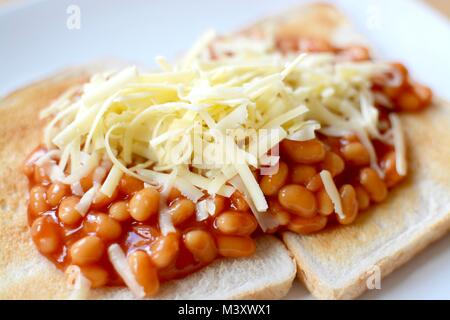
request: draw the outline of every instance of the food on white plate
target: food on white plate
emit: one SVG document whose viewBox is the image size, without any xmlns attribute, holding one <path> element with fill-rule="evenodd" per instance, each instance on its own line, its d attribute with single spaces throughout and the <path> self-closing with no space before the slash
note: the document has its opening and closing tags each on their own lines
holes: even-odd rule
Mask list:
<svg viewBox="0 0 450 320">
<path fill-rule="evenodd" d="M 20 236 L 32 239 L 38 251 L 64 273 L 48 270 L 25 283 L 50 281 L 48 297 L 185 298 L 280 298 L 288 291 L 295 273 L 294 256 L 306 287 L 319 298 L 352 298 L 364 291 L 365 274 L 377 265 L 385 275 L 447 229 L 449 217 L 448 182 L 425 165 L 431 158 L 438 172 L 450 157 L 423 138 L 434 133 L 448 141 L 442 122 L 449 123 L 448 109 L 432 105 L 432 90 L 412 79 L 405 65 L 373 59 L 369 48 L 356 37 L 343 16 L 329 5 L 310 5 L 231 35 L 218 36 L 208 31 L 179 61 L 172 63 L 158 56 L 159 70 L 146 73 L 133 66 L 88 75 L 69 74 L 65 79 L 51 79 L 7 97 L 0 114 L 6 125 L 3 141 L 2 187 L 13 194 L 4 204 L 10 213 L 1 228 L 10 234 L 27 220 L 31 230 Z M 17 160 L 22 153 L 30 153 L 22 168 L 29 181 L 27 210 L 23 205 L 24 183 L 16 184 L 15 177 L 19 176 Z M 1 245 L 19 267 L 27 260 L 23 257 L 14 259 L 10 239 L 3 238 Z M 6 297 L 27 297 L 26 286 L 18 282 L 19 293 L 0 293 Z M 425 211 L 413 211 L 412 201 L 419 201 Z M 418 200 L 420 190 L 434 193 Z M 429 126 L 434 118 L 440 118 L 439 125 Z M 23 253 L 35 250 L 28 247 L 18 250 Z M 33 108 L 19 109 L 31 101 Z M 12 132 L 7 123 L 21 129 Z M 27 261 L 43 261 L 38 255 Z M 61 289 L 64 277 L 69 289 Z M 289 252 L 276 237 L 283 238 Z M 5 288 L 15 288 L 6 279 Z"/>
</svg>

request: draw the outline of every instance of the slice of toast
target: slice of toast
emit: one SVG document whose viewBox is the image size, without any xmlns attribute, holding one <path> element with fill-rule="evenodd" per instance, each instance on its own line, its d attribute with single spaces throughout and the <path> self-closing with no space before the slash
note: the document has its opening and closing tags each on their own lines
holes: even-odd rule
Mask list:
<svg viewBox="0 0 450 320">
<path fill-rule="evenodd" d="M 385 276 L 403 264 L 433 241 L 443 236 L 450 228 L 450 172 L 449 168 L 450 154 L 450 105 L 446 102 L 436 99 L 433 106 L 424 112 L 400 115 L 405 130 L 408 147 L 409 174 L 407 180 L 399 186 L 394 188 L 386 201 L 361 214 L 354 224 L 347 226 L 339 226 L 314 235 L 303 236 L 288 232 L 282 235 L 283 240 L 296 259 L 299 271 L 298 277 L 315 297 L 325 299 L 346 299 L 355 298 L 367 289 L 376 287 L 377 276 Z M 367 44 L 358 34 L 344 16 L 334 6 L 323 4 L 316 4 L 290 11 L 277 17 L 267 19 L 251 27 L 246 31 L 261 32 L 275 28 L 276 33 L 281 36 L 292 36 L 322 38 L 338 46 L 350 43 Z"/>
<path fill-rule="evenodd" d="M 39 120 L 39 111 L 46 106 L 56 97 L 70 87 L 85 82 L 96 68 L 89 67 L 69 70 L 46 80 L 34 84 L 13 93 L 0 102 L 0 157 L 1 161 L 0 174 L 0 299 L 63 299 L 69 295 L 64 274 L 38 252 L 31 240 L 27 220 L 27 181 L 21 170 L 22 164 L 26 156 L 40 143 L 44 122 Z M 157 299 L 277 299 L 283 297 L 291 286 L 296 274 L 296 265 L 288 251 L 280 240 L 272 236 L 263 236 L 257 240 L 257 250 L 254 256 L 244 259 L 229 259 L 219 260 L 207 267 L 183 279 L 175 280 L 163 285 Z M 91 298 L 129 299 L 134 297 L 127 288 L 110 288 L 91 291 Z"/>
</svg>

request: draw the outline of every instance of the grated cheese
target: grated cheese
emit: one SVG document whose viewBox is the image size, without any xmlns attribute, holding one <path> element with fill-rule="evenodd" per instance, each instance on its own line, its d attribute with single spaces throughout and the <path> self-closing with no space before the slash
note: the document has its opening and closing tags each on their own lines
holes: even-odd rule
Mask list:
<svg viewBox="0 0 450 320">
<path fill-rule="evenodd" d="M 325 190 L 330 198 L 334 206 L 334 209 L 336 213 L 341 219 L 345 219 L 345 215 L 343 211 L 341 199 L 338 191 L 334 181 L 330 172 L 326 170 L 322 170 L 320 173 L 320 176 L 322 180 Z"/>
<path fill-rule="evenodd" d="M 279 224 L 277 220 L 266 212 L 263 212 L 257 209 L 251 198 L 250 193 L 240 176 L 236 176 L 229 181 L 235 188 L 241 192 L 249 206 L 257 221 L 261 228 L 264 232 L 271 229 L 278 227 Z"/>
<path fill-rule="evenodd" d="M 65 273 L 67 278 L 66 281 L 71 292 L 68 298 L 70 300 L 85 300 L 89 298 L 89 295 L 91 286 L 91 282 L 83 275 L 79 266 L 71 265 L 67 267 Z"/>
<path fill-rule="evenodd" d="M 204 199 L 206 200 L 199 201 L 196 205 L 196 220 L 198 221 L 202 221 L 206 219 L 210 216 L 214 215 L 215 209 L 214 201 L 211 201 L 211 199 Z"/>
<path fill-rule="evenodd" d="M 405 176 L 407 172 L 406 149 L 405 143 L 404 136 L 400 120 L 397 115 L 391 113 L 389 116 L 392 126 L 394 144 L 396 159 L 396 170 L 401 176 Z"/>
<path fill-rule="evenodd" d="M 109 259 L 114 268 L 131 291 L 135 296 L 137 298 L 141 298 L 145 297 L 145 293 L 144 289 L 137 281 L 129 266 L 125 255 L 122 250 L 118 244 L 111 244 L 108 249 L 108 253 Z"/>
<path fill-rule="evenodd" d="M 267 210 L 268 206 L 265 196 L 260 188 L 258 183 L 250 170 L 248 166 L 242 165 L 234 165 L 245 186 L 250 199 L 252 199 L 256 209 L 261 212 L 265 212 Z"/>
<path fill-rule="evenodd" d="M 103 194 L 109 197 L 111 197 L 119 182 L 123 174 L 123 173 L 118 166 L 114 165 L 109 172 L 109 173 L 100 190 Z"/>
<path fill-rule="evenodd" d="M 75 182 L 76 183 L 71 184 L 71 191 L 74 195 L 81 196 L 84 194 L 83 188 L 82 187 L 79 181 Z"/>
<path fill-rule="evenodd" d="M 88 211 L 96 195 L 99 188 L 98 184 L 94 183 L 94 184 L 87 192 L 83 194 L 79 202 L 76 204 L 75 209 L 80 215 L 84 217 Z"/>
<path fill-rule="evenodd" d="M 55 158 L 61 156 L 61 154 L 60 150 L 53 149 L 55 150 L 51 150 L 45 153 L 34 161 L 34 163 L 38 166 L 43 166 L 49 163 L 54 162 L 53 158 Z"/>
<path fill-rule="evenodd" d="M 167 178 L 163 184 L 163 188 L 160 195 L 159 212 L 159 223 L 162 235 L 165 235 L 176 232 L 176 230 L 173 224 L 172 217 L 170 214 L 169 209 L 167 205 L 167 197 L 170 191 L 175 183 L 177 172 L 175 169 Z"/>
</svg>

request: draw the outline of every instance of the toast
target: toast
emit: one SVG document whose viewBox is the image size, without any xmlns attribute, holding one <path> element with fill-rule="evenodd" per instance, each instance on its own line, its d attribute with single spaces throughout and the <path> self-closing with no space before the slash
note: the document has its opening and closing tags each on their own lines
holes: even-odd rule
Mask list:
<svg viewBox="0 0 450 320">
<path fill-rule="evenodd" d="M 21 171 L 22 162 L 32 147 L 39 145 L 44 123 L 39 120 L 39 111 L 64 91 L 73 86 L 87 81 L 92 72 L 98 71 L 99 66 L 67 70 L 47 80 L 36 83 L 15 92 L 2 100 L 0 104 L 0 117 L 3 123 L 0 130 L 0 157 L 2 164 L 0 172 L 0 247 L 0 299 L 65 299 L 71 292 L 67 289 L 65 275 L 37 251 L 30 237 L 26 212 L 27 182 Z M 281 241 L 273 236 L 264 236 L 257 240 L 257 251 L 252 257 L 244 259 L 231 259 L 219 260 L 198 272 L 185 278 L 172 281 L 162 286 L 158 299 L 277 299 L 283 297 L 289 290 L 295 277 L 296 267 L 292 258 Z M 110 288 L 91 291 L 91 298 L 129 299 L 134 298 L 127 288 Z"/>
</svg>

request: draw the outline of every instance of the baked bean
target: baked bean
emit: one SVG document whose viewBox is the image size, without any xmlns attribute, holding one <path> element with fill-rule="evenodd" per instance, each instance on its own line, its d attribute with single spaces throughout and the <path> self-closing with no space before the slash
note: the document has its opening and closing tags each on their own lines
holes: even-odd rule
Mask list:
<svg viewBox="0 0 450 320">
<path fill-rule="evenodd" d="M 308 182 L 315 176 L 317 172 L 315 168 L 315 167 L 308 165 L 296 165 L 292 168 L 290 176 L 292 182 L 296 184 L 307 185 Z"/>
<path fill-rule="evenodd" d="M 93 177 L 95 169 L 86 176 L 80 179 L 80 184 L 84 192 L 86 192 L 91 188 L 93 187 Z"/>
<path fill-rule="evenodd" d="M 105 207 L 112 203 L 116 198 L 118 194 L 118 188 L 115 188 L 115 189 L 110 197 L 106 195 L 99 190 L 97 192 L 92 202 L 91 207 L 95 209 L 100 209 Z"/>
<path fill-rule="evenodd" d="M 181 192 L 177 189 L 176 188 L 172 188 L 169 193 L 167 197 L 167 204 L 169 204 L 176 199 L 183 196 L 182 195 Z"/>
<path fill-rule="evenodd" d="M 314 194 L 302 186 L 293 184 L 284 186 L 279 192 L 278 195 L 278 200 L 282 207 L 283 207 L 292 213 L 305 218 L 309 218 L 317 214 L 317 202 Z"/>
<path fill-rule="evenodd" d="M 385 155 L 381 161 L 381 165 L 383 169 L 384 167 L 385 172 L 385 176 L 384 181 L 386 184 L 388 188 L 390 188 L 394 186 L 400 182 L 404 177 L 399 174 L 396 169 L 396 156 L 395 151 L 391 151 Z"/>
<path fill-rule="evenodd" d="M 284 37 L 280 39 L 276 39 L 276 46 L 278 50 L 285 54 L 289 52 L 298 51 L 298 39 L 295 37 Z"/>
<path fill-rule="evenodd" d="M 270 200 L 269 203 L 268 213 L 273 216 L 274 216 L 277 221 L 278 221 L 279 225 L 283 226 L 287 224 L 289 224 L 288 223 L 290 219 L 290 214 L 275 200 Z"/>
<path fill-rule="evenodd" d="M 341 152 L 345 160 L 352 164 L 352 165 L 361 166 L 368 165 L 370 162 L 370 156 L 368 152 L 364 146 L 359 142 L 353 142 L 343 146 L 341 149 Z"/>
<path fill-rule="evenodd" d="M 358 212 L 358 203 L 356 194 L 355 190 L 352 185 L 347 184 L 340 187 L 340 194 L 342 205 L 342 209 L 345 217 L 342 220 L 338 215 L 337 218 L 340 223 L 345 225 L 350 224 L 356 219 Z"/>
<path fill-rule="evenodd" d="M 188 220 L 190 218 L 195 214 L 196 207 L 195 205 L 191 200 L 183 198 L 180 198 L 176 200 L 170 205 L 169 211 L 172 217 L 172 221 L 175 226 L 177 226 Z"/>
<path fill-rule="evenodd" d="M 399 77 L 399 83 L 393 86 L 393 85 L 388 86 L 384 85 L 382 89 L 383 93 L 390 99 L 394 99 L 399 96 L 399 95 L 405 87 L 407 85 L 408 79 L 408 71 L 404 65 L 399 63 L 397 63 L 392 64 L 392 65 L 395 70 L 397 74 L 395 75 L 391 73 L 390 75 L 391 79 L 395 77 Z"/>
<path fill-rule="evenodd" d="M 151 296 L 155 295 L 158 291 L 160 286 L 157 271 L 147 253 L 141 250 L 137 250 L 128 255 L 128 263 L 137 281 L 143 288 L 146 296 Z"/>
<path fill-rule="evenodd" d="M 134 177 L 124 174 L 120 180 L 119 185 L 119 191 L 123 194 L 129 196 L 131 196 L 138 191 L 144 188 L 144 183 L 140 180 Z"/>
<path fill-rule="evenodd" d="M 395 99 L 399 96 L 403 89 L 402 86 L 384 86 L 382 89 L 382 93 L 387 97 L 392 100 L 397 100 Z"/>
<path fill-rule="evenodd" d="M 50 210 L 50 206 L 48 204 L 46 200 L 47 196 L 46 194 L 46 190 L 45 186 L 37 185 L 30 189 L 29 209 L 32 214 L 36 216 L 37 215 L 47 211 Z"/>
<path fill-rule="evenodd" d="M 272 196 L 276 195 L 281 187 L 286 183 L 288 176 L 288 167 L 286 163 L 280 161 L 279 164 L 278 172 L 272 175 L 266 175 L 262 177 L 259 183 L 261 189 L 265 196 Z"/>
<path fill-rule="evenodd" d="M 370 199 L 369 195 L 364 188 L 358 185 L 355 188 L 357 200 L 358 202 L 358 207 L 360 211 L 367 209 L 370 205 Z"/>
<path fill-rule="evenodd" d="M 87 215 L 87 216 L 83 226 L 86 233 L 93 233 L 105 241 L 112 241 L 118 239 L 120 236 L 122 231 L 121 224 L 117 221 L 106 214 L 102 213 L 91 213 Z"/>
<path fill-rule="evenodd" d="M 256 250 L 256 245 L 255 241 L 251 238 L 247 236 L 232 236 L 218 235 L 216 238 L 218 250 L 220 255 L 224 257 L 229 257 L 233 258 L 242 257 L 246 257 L 252 255 Z"/>
<path fill-rule="evenodd" d="M 52 220 L 51 216 L 43 216 L 36 219 L 33 223 L 31 227 L 31 234 L 33 241 L 37 247 L 40 252 L 44 254 L 50 254 L 58 252 L 62 248 L 63 234 L 62 228 Z"/>
<path fill-rule="evenodd" d="M 334 205 L 326 190 L 322 189 L 317 192 L 316 196 L 318 205 L 318 210 L 319 214 L 327 216 L 334 212 Z"/>
<path fill-rule="evenodd" d="M 419 110 L 422 106 L 422 104 L 420 98 L 414 91 L 412 88 L 407 88 L 404 90 L 402 90 L 398 97 L 396 101 L 399 108 L 404 111 L 414 111 Z"/>
<path fill-rule="evenodd" d="M 344 50 L 339 53 L 339 56 L 343 57 L 345 60 L 356 61 L 354 62 L 365 61 L 370 60 L 370 53 L 367 47 L 354 45 L 344 49 Z"/>
<path fill-rule="evenodd" d="M 83 238 L 77 241 L 71 246 L 69 250 L 69 254 L 71 258 L 73 263 L 80 266 L 84 266 L 98 262 L 102 257 L 104 253 L 105 247 L 103 241 L 99 237 L 90 235 Z"/>
<path fill-rule="evenodd" d="M 29 178 L 31 178 L 34 174 L 34 169 L 35 171 L 34 164 L 32 161 L 27 160 L 24 164 L 22 168 L 22 172 Z"/>
<path fill-rule="evenodd" d="M 131 218 L 128 207 L 128 202 L 126 201 L 120 201 L 113 203 L 109 208 L 109 216 L 114 219 L 121 222 L 125 221 Z"/>
<path fill-rule="evenodd" d="M 214 260 L 217 255 L 217 249 L 214 238 L 212 236 L 209 232 L 202 230 L 191 230 L 184 235 L 184 243 L 186 247 L 192 254 L 197 261 L 204 263 L 208 263 Z"/>
<path fill-rule="evenodd" d="M 38 147 L 29 154 L 28 155 L 23 164 L 24 164 L 25 167 L 29 167 L 27 169 L 23 168 L 28 172 L 27 175 L 31 178 L 34 173 L 34 168 L 36 160 L 43 156 L 47 153 L 46 149 L 42 147 Z M 32 170 L 29 170 L 30 166 Z"/>
<path fill-rule="evenodd" d="M 60 204 L 58 208 L 58 216 L 61 222 L 62 222 L 66 225 L 70 225 L 71 226 L 76 224 L 80 222 L 82 218 L 81 214 L 77 211 L 75 207 L 79 203 L 80 199 L 79 197 L 75 196 L 71 196 L 64 198 L 60 203 Z"/>
<path fill-rule="evenodd" d="M 47 190 L 47 200 L 50 206 L 54 207 L 58 205 L 62 199 L 64 197 L 71 192 L 69 186 L 59 182 L 56 182 L 51 184 Z"/>
<path fill-rule="evenodd" d="M 241 212 L 233 211 L 226 211 L 221 214 L 215 219 L 215 226 L 221 233 L 229 235 L 239 235 L 237 236 L 249 235 L 255 231 L 258 225 L 255 217 L 251 214 Z"/>
<path fill-rule="evenodd" d="M 402 85 L 406 83 L 408 78 L 409 74 L 408 70 L 404 64 L 397 62 L 391 64 L 396 70 L 400 74 L 402 81 Z"/>
<path fill-rule="evenodd" d="M 365 168 L 361 170 L 359 178 L 360 183 L 365 189 L 368 193 L 371 200 L 375 202 L 380 202 L 384 200 L 387 196 L 387 188 L 385 183 L 381 180 L 376 171 L 370 168 Z"/>
<path fill-rule="evenodd" d="M 344 135 L 344 142 L 346 143 L 359 142 L 359 138 L 358 137 L 355 133 L 350 132 Z M 338 144 L 340 143 L 338 139 Z M 336 137 L 335 139 L 337 139 Z"/>
<path fill-rule="evenodd" d="M 97 288 L 102 287 L 106 285 L 108 281 L 108 271 L 103 268 L 99 266 L 95 265 L 88 265 L 90 266 L 86 266 L 80 267 L 81 273 L 90 281 L 92 289 L 93 288 Z"/>
<path fill-rule="evenodd" d="M 421 107 L 426 107 L 431 104 L 432 100 L 432 92 L 430 88 L 420 84 L 416 83 L 412 85 L 414 86 L 413 87 L 414 93 L 418 96 L 421 102 Z"/>
<path fill-rule="evenodd" d="M 160 194 L 156 189 L 150 187 L 141 190 L 135 193 L 131 199 L 129 203 L 129 210 L 130 214 L 135 220 L 139 221 L 143 221 L 147 220 L 152 216 L 158 213 L 159 208 L 159 204 Z"/>
<path fill-rule="evenodd" d="M 258 170 L 254 170 L 252 167 L 252 171 L 251 171 L 253 176 L 257 182 L 259 182 L 260 176 L 259 172 Z"/>
<path fill-rule="evenodd" d="M 226 203 L 226 198 L 220 195 L 215 195 L 214 198 L 215 211 L 214 213 L 215 215 L 219 214 L 224 211 Z"/>
<path fill-rule="evenodd" d="M 245 212 L 250 210 L 250 208 L 247 202 L 244 197 L 240 191 L 237 190 L 231 195 L 230 200 L 232 208 L 236 210 Z"/>
<path fill-rule="evenodd" d="M 290 37 L 292 36 L 284 36 L 281 38 L 276 38 L 276 45 L 277 49 L 283 53 L 296 52 L 331 52 L 335 49 L 326 41 L 322 39 L 316 38 L 300 38 L 300 39 L 296 36 Z"/>
<path fill-rule="evenodd" d="M 323 52 L 333 52 L 334 48 L 325 40 L 318 38 L 302 38 L 298 39 L 297 37 L 293 37 L 293 39 L 296 39 L 297 44 L 298 48 L 297 50 L 301 52 L 308 52 L 312 53 Z"/>
<path fill-rule="evenodd" d="M 320 140 L 316 139 L 305 141 L 296 141 L 285 139 L 281 142 L 282 149 L 292 161 L 303 164 L 311 164 L 316 163 L 322 161 L 325 157 L 326 151 L 325 146 Z"/>
<path fill-rule="evenodd" d="M 48 177 L 45 169 L 46 168 L 35 165 L 34 168 L 34 181 L 38 184 L 48 184 L 50 181 L 49 177 Z"/>
<path fill-rule="evenodd" d="M 151 246 L 151 258 L 155 266 L 159 269 L 166 267 L 176 260 L 179 250 L 179 242 L 177 234 L 173 233 L 169 233 L 168 235 L 159 237 Z"/>
<path fill-rule="evenodd" d="M 330 152 L 327 152 L 325 157 L 322 163 L 321 164 L 321 168 L 324 170 L 328 170 L 332 176 L 333 177 L 343 172 L 344 168 L 345 168 L 345 164 L 343 160 L 340 156 L 333 152 L 329 151 Z"/>
<path fill-rule="evenodd" d="M 309 190 L 313 192 L 316 192 L 322 188 L 323 188 L 323 184 L 322 179 L 319 173 L 317 173 L 317 174 L 313 176 L 307 184 L 306 187 Z"/>
<path fill-rule="evenodd" d="M 293 216 L 290 222 L 287 226 L 288 230 L 300 234 L 308 234 L 316 232 L 322 230 L 326 225 L 328 220 L 328 216 L 318 215 L 311 218 L 304 218 L 297 216 Z"/>
</svg>

